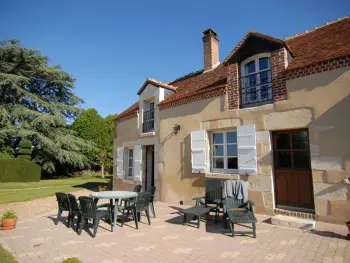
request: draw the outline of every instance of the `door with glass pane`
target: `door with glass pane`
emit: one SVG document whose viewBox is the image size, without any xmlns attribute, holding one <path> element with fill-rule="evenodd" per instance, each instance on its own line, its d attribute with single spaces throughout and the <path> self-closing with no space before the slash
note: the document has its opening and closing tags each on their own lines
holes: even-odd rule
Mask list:
<svg viewBox="0 0 350 263">
<path fill-rule="evenodd" d="M 309 137 L 307 129 L 300 129 L 296 130 L 278 131 L 273 132 L 274 156 L 275 184 L 276 200 L 277 206 L 284 206 L 314 209 L 314 204 L 312 178 L 310 159 Z"/>
</svg>

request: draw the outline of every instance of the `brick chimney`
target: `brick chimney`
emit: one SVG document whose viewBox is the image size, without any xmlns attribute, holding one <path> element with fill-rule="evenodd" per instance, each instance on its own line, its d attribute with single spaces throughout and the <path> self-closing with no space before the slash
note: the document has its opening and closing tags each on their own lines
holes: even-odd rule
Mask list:
<svg viewBox="0 0 350 263">
<path fill-rule="evenodd" d="M 218 65 L 219 65 L 219 42 L 218 35 L 213 29 L 209 28 L 209 29 L 204 31 L 203 34 L 203 38 L 202 36 L 204 47 L 204 71 L 212 70 L 213 69 Z"/>
</svg>

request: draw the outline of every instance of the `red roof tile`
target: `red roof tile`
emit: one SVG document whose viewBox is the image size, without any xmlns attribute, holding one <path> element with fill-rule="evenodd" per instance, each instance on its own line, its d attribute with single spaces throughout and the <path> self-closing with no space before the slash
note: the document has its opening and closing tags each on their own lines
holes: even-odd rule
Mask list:
<svg viewBox="0 0 350 263">
<path fill-rule="evenodd" d="M 135 103 L 127 109 L 115 117 L 114 120 L 117 120 L 131 115 L 136 113 L 138 111 L 139 107 L 139 101 L 138 101 Z"/>
<path fill-rule="evenodd" d="M 295 36 L 286 39 L 285 42 L 293 57 L 287 69 L 287 70 L 294 69 L 337 57 L 341 57 L 350 54 L 350 16 L 343 18 L 310 31 L 305 32 Z"/>
<path fill-rule="evenodd" d="M 226 79 L 228 75 L 228 69 L 225 65 L 221 64 L 214 69 L 210 71 L 204 72 L 197 74 L 191 75 L 188 77 L 181 78 L 168 84 L 170 84 L 177 87 L 177 92 L 164 100 L 159 104 L 164 104 L 197 94 L 205 89 L 206 90 L 211 88 L 215 88 L 224 84 L 226 84 Z"/>
</svg>

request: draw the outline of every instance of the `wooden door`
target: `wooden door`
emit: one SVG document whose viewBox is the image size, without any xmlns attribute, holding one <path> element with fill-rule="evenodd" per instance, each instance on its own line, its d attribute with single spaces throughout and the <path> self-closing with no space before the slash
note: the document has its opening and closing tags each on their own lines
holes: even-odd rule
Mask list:
<svg viewBox="0 0 350 263">
<path fill-rule="evenodd" d="M 313 186 L 310 159 L 309 137 L 307 129 L 300 129 L 296 130 L 290 130 L 273 132 L 274 158 L 275 182 L 276 202 L 277 206 L 287 206 L 301 208 L 314 209 Z"/>
</svg>

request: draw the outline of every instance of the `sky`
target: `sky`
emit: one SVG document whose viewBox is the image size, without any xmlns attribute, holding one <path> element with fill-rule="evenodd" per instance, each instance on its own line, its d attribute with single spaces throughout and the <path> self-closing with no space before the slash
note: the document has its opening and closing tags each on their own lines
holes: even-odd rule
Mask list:
<svg viewBox="0 0 350 263">
<path fill-rule="evenodd" d="M 212 27 L 219 35 L 219 47 L 220 61 L 222 61 L 250 29 L 282 39 L 337 19 L 350 14 L 350 1 L 344 0 L 305 0 L 283 1 L 279 0 L 251 1 L 221 1 L 189 0 L 163 1 L 142 0 L 138 1 L 96 0 L 62 0 L 58 1 L 38 0 L 0 0 L 1 9 L 0 39 L 17 38 L 23 46 L 41 51 L 42 54 L 50 57 L 50 64 L 54 65 L 58 64 L 76 79 L 76 94 L 84 100 L 83 108 L 95 108 L 103 116 L 120 113 L 138 100 L 137 92 L 149 76 L 165 83 L 187 74 L 203 68 L 203 54 L 202 31 Z"/>
</svg>

